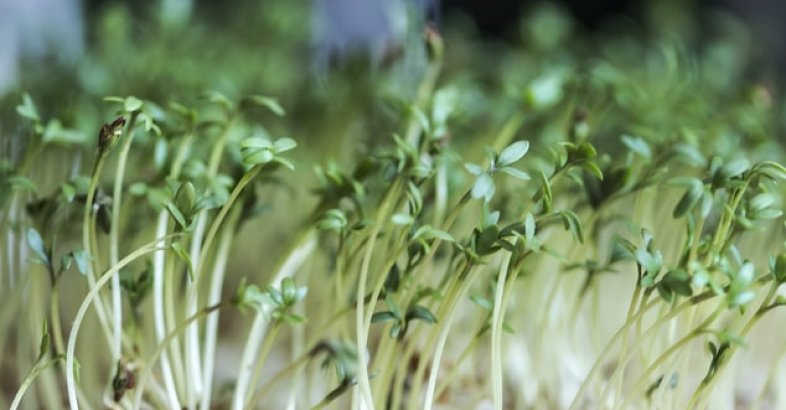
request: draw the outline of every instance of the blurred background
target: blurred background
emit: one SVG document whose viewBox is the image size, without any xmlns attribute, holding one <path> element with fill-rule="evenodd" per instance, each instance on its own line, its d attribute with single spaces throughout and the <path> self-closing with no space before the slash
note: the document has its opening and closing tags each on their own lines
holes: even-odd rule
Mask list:
<svg viewBox="0 0 786 410">
<path fill-rule="evenodd" d="M 5 94 L 26 87 L 35 76 L 27 74 L 38 65 L 46 65 L 47 71 L 77 69 L 81 76 L 91 77 L 84 86 L 100 89 L 101 72 L 91 71 L 99 61 L 83 61 L 82 57 L 107 44 L 108 24 L 115 35 L 132 34 L 137 38 L 132 45 L 141 47 L 153 21 L 171 29 L 200 30 L 199 24 L 211 24 L 223 28 L 214 34 L 231 36 L 240 26 L 249 41 L 268 36 L 270 27 L 259 26 L 247 18 L 249 10 L 256 10 L 270 22 L 286 23 L 287 16 L 281 14 L 275 0 L 236 0 L 225 2 L 190 0 L 24 0 L 0 0 L 0 93 Z M 472 27 L 480 35 L 493 41 L 516 42 L 522 14 L 541 2 L 502 0 L 491 3 L 480 0 L 458 0 L 443 2 L 436 0 L 299 0 L 294 8 L 299 9 L 290 22 L 302 29 L 303 38 L 275 39 L 281 41 L 304 42 L 302 59 L 298 61 L 323 70 L 337 56 L 355 52 L 364 53 L 376 64 L 397 55 L 408 33 L 425 21 L 431 21 L 439 25 L 445 20 L 461 22 Z M 549 3 L 576 20 L 581 31 L 598 32 L 616 24 L 644 25 L 656 15 L 661 14 L 659 24 L 669 24 L 684 31 L 703 31 L 711 29 L 711 14 L 728 13 L 747 22 L 761 47 L 755 50 L 763 61 L 786 63 L 783 41 L 785 34 L 786 4 L 777 0 L 705 0 L 683 1 L 601 0 L 596 1 L 562 0 Z M 265 54 L 265 40 L 259 42 L 258 53 Z M 686 15 L 695 16 L 695 20 L 686 21 Z M 209 53 L 209 45 L 205 45 L 205 54 Z M 133 49 L 120 50 L 131 54 Z M 122 20 L 121 14 L 132 18 Z"/>
<path fill-rule="evenodd" d="M 641 62 L 642 45 L 678 50 L 686 65 L 707 68 L 699 80 L 719 89 L 738 83 L 756 82 L 764 84 L 770 94 L 776 92 L 786 60 L 784 48 L 786 8 L 779 0 L 709 0 L 675 1 L 609 0 L 588 2 L 579 0 L 541 1 L 419 0 L 236 0 L 221 2 L 201 0 L 0 0 L 0 136 L 0 150 L 14 152 L 7 138 L 17 117 L 14 109 L 24 91 L 37 97 L 46 117 L 55 113 L 65 129 L 88 135 L 103 120 L 102 99 L 109 95 L 132 95 L 161 102 L 193 98 L 206 89 L 218 90 L 232 97 L 259 92 L 278 97 L 295 119 L 307 115 L 310 121 L 293 121 L 280 129 L 309 138 L 359 112 L 374 116 L 366 125 L 376 130 L 389 130 L 384 111 L 370 101 L 410 100 L 426 64 L 421 30 L 425 24 L 434 24 L 444 34 L 449 50 L 442 78 L 468 85 L 475 91 L 463 114 L 467 121 L 495 122 L 494 113 L 483 112 L 484 118 L 476 118 L 484 98 L 510 97 L 548 65 L 588 65 L 599 55 L 634 67 Z M 692 53 L 703 61 L 690 62 Z"/>
</svg>

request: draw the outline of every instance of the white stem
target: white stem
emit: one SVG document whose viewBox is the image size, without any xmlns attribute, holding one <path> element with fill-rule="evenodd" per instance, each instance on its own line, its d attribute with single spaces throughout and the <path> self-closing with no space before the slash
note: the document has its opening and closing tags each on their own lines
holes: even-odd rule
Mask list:
<svg viewBox="0 0 786 410">
<path fill-rule="evenodd" d="M 268 321 L 266 319 L 272 311 L 270 305 L 265 304 L 256 316 L 246 343 L 240 365 L 231 408 L 235 410 L 242 410 L 246 400 L 249 386 L 256 360 L 256 355 L 266 334 Z M 316 245 L 317 239 L 315 231 L 310 231 L 304 237 L 303 243 L 292 252 L 272 279 L 272 284 L 279 284 L 284 278 L 292 277 L 312 253 Z"/>
<path fill-rule="evenodd" d="M 164 310 L 164 269 L 166 258 L 166 252 L 163 250 L 155 252 L 153 259 L 153 293 L 154 315 L 154 324 L 157 343 L 161 343 L 167 334 Z M 167 393 L 168 405 L 175 410 L 181 408 L 176 389 L 168 352 L 162 352 L 161 363 L 162 376 Z M 161 238 L 166 235 L 168 224 L 168 214 L 163 210 L 159 215 L 156 233 L 156 238 Z"/>
<path fill-rule="evenodd" d="M 202 360 L 200 356 L 199 329 L 198 323 L 192 323 L 186 330 L 185 337 L 186 373 L 187 382 L 186 383 L 188 402 L 190 410 L 196 408 L 196 398 L 203 393 L 203 379 L 204 375 L 202 365 Z M 191 245 L 189 253 L 193 266 L 194 271 L 199 272 L 201 263 L 203 262 L 202 247 L 202 242 L 207 224 L 207 211 L 203 209 L 198 216 L 195 230 L 191 241 Z M 186 317 L 190 317 L 196 313 L 198 304 L 197 297 L 198 290 L 196 284 L 191 281 L 188 284 L 186 300 Z"/>
<path fill-rule="evenodd" d="M 204 351 L 204 368 L 202 384 L 202 398 L 200 402 L 200 410 L 210 410 L 212 398 L 212 386 L 214 370 L 215 353 L 217 338 L 219 312 L 217 311 L 208 316 L 206 321 Z M 213 271 L 207 303 L 209 307 L 220 302 L 221 295 L 228 257 L 234 237 L 233 233 L 235 228 L 234 223 L 230 223 L 224 229 L 220 239 L 216 257 L 213 267 Z"/>
<path fill-rule="evenodd" d="M 123 184 L 125 171 L 128 155 L 132 141 L 133 133 L 129 132 L 126 136 L 119 154 L 118 159 L 117 171 L 114 180 L 110 238 L 110 266 L 117 264 L 119 260 L 119 238 L 120 208 L 122 200 Z M 119 275 L 115 275 L 112 280 L 112 302 L 113 324 L 112 357 L 113 362 L 120 360 L 122 348 L 122 304 L 120 280 Z"/>
</svg>

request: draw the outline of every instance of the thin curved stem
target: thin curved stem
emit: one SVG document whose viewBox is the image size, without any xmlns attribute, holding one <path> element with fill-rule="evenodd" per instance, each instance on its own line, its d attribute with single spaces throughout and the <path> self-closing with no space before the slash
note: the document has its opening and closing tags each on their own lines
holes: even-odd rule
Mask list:
<svg viewBox="0 0 786 410">
<path fill-rule="evenodd" d="M 75 350 L 78 333 L 85 316 L 90 305 L 97 296 L 102 287 L 106 285 L 111 279 L 121 269 L 137 259 L 149 253 L 166 248 L 158 247 L 159 244 L 175 236 L 170 234 L 170 236 L 155 240 L 139 248 L 124 258 L 104 273 L 84 298 L 75 318 L 68 340 L 66 351 L 66 377 L 69 405 L 72 409 L 77 410 L 79 407 L 76 396 L 75 363 Z"/>
</svg>

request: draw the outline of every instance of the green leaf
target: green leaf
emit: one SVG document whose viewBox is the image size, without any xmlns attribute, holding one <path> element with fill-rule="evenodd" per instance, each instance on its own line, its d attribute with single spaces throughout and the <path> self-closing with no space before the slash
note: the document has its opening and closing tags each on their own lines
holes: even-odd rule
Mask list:
<svg viewBox="0 0 786 410">
<path fill-rule="evenodd" d="M 66 271 L 70 268 L 73 261 L 73 256 L 69 253 L 61 255 L 60 264 L 60 271 L 62 272 Z"/>
<path fill-rule="evenodd" d="M 76 250 L 72 252 L 73 259 L 76 263 L 77 269 L 81 275 L 87 275 L 89 268 L 89 261 L 90 257 L 86 250 Z"/>
<path fill-rule="evenodd" d="M 624 239 L 619 237 L 615 237 L 612 243 L 612 248 L 610 254 L 609 260 L 609 264 L 613 264 L 620 261 L 625 260 L 634 259 L 635 246 L 631 243 Z"/>
<path fill-rule="evenodd" d="M 691 286 L 691 276 L 685 271 L 681 269 L 674 269 L 665 274 L 661 282 L 661 283 L 672 291 L 682 296 L 688 297 L 692 296 L 693 292 Z"/>
<path fill-rule="evenodd" d="M 282 316 L 282 320 L 290 324 L 299 324 L 307 322 L 307 320 L 305 317 L 295 314 L 287 313 Z"/>
<path fill-rule="evenodd" d="M 324 216 L 317 224 L 317 228 L 323 230 L 336 230 L 338 231 L 342 229 L 347 225 L 347 221 L 346 217 L 342 211 L 337 209 L 333 209 L 326 211 Z"/>
<path fill-rule="evenodd" d="M 288 306 L 292 305 L 295 301 L 296 293 L 297 292 L 295 284 L 292 278 L 288 277 L 281 280 L 281 291 L 284 304 Z"/>
<path fill-rule="evenodd" d="M 194 209 L 196 198 L 196 192 L 194 186 L 190 181 L 183 182 L 178 189 L 173 200 L 175 207 L 185 216 L 190 215 Z"/>
<path fill-rule="evenodd" d="M 486 255 L 494 252 L 500 248 L 495 245 L 498 239 L 500 228 L 496 225 L 491 225 L 478 232 L 476 229 L 477 235 L 475 246 L 475 251 L 480 255 Z"/>
<path fill-rule="evenodd" d="M 750 216 L 758 220 L 767 220 L 776 219 L 783 215 L 783 211 L 779 209 L 769 208 L 771 209 L 766 209 L 757 211 Z"/>
<path fill-rule="evenodd" d="M 297 142 L 290 138 L 282 138 L 275 141 L 273 145 L 273 148 L 276 153 L 280 153 L 288 151 L 297 147 Z"/>
<path fill-rule="evenodd" d="M 372 323 L 379 323 L 387 321 L 398 321 L 398 318 L 391 312 L 387 311 L 383 311 L 381 312 L 376 312 L 372 315 L 371 322 Z"/>
<path fill-rule="evenodd" d="M 501 214 L 500 211 L 496 211 L 490 212 L 487 205 L 485 203 L 482 209 L 482 228 L 486 228 L 490 226 L 498 223 Z"/>
<path fill-rule="evenodd" d="M 674 146 L 673 149 L 679 158 L 689 165 L 697 167 L 702 167 L 706 166 L 707 160 L 701 152 L 701 151 L 691 145 L 685 143 L 681 143 Z"/>
<path fill-rule="evenodd" d="M 408 309 L 405 318 L 406 321 L 413 320 L 420 320 L 432 324 L 436 323 L 437 321 L 436 317 L 426 308 L 420 305 L 416 305 Z"/>
<path fill-rule="evenodd" d="M 659 250 L 654 255 L 649 253 L 644 249 L 637 249 L 635 252 L 635 256 L 637 261 L 642 267 L 646 272 L 652 275 L 659 273 L 662 266 L 662 257 Z"/>
<path fill-rule="evenodd" d="M 539 175 L 541 183 L 541 188 L 543 203 L 544 213 L 550 213 L 552 208 L 553 196 L 549 180 L 546 176 L 544 172 L 539 171 L 538 175 Z"/>
<path fill-rule="evenodd" d="M 511 167 L 502 167 L 497 169 L 497 171 L 511 176 L 518 179 L 526 181 L 531 179 L 530 175 L 527 173 L 518 169 Z"/>
<path fill-rule="evenodd" d="M 279 306 L 283 306 L 284 304 L 284 300 L 280 290 L 272 286 L 268 286 L 267 290 L 267 294 L 270 299 L 274 305 Z"/>
<path fill-rule="evenodd" d="M 543 109 L 548 108 L 558 103 L 562 97 L 562 86 L 563 81 L 560 75 L 554 74 L 548 74 L 534 80 L 527 88 L 525 92 L 525 100 L 533 107 L 537 109 Z"/>
<path fill-rule="evenodd" d="M 409 106 L 409 111 L 415 118 L 419 124 L 422 129 L 428 132 L 431 129 L 429 120 L 425 113 L 417 106 L 413 104 Z"/>
<path fill-rule="evenodd" d="M 743 306 L 754 299 L 756 296 L 756 292 L 748 290 L 731 295 L 730 301 L 729 303 L 731 308 Z"/>
<path fill-rule="evenodd" d="M 401 273 L 399 268 L 397 264 L 394 264 L 388 272 L 384 282 L 384 288 L 386 292 L 391 293 L 398 291 L 400 285 L 401 279 Z"/>
<path fill-rule="evenodd" d="M 756 170 L 762 174 L 772 179 L 786 180 L 786 167 L 776 162 L 772 161 L 763 161 L 755 165 Z"/>
<path fill-rule="evenodd" d="M 59 120 L 55 119 L 51 119 L 47 124 L 43 132 L 42 138 L 45 143 L 58 143 L 67 145 L 70 144 L 80 144 L 86 142 L 86 136 L 84 133 L 74 130 L 64 128 Z"/>
<path fill-rule="evenodd" d="M 736 159 L 725 164 L 721 169 L 721 173 L 724 177 L 729 178 L 735 177 L 744 172 L 749 168 L 750 164 L 748 160 L 744 159 Z"/>
<path fill-rule="evenodd" d="M 390 337 L 394 338 L 398 338 L 401 334 L 402 328 L 400 324 L 396 322 L 391 328 L 389 333 Z"/>
<path fill-rule="evenodd" d="M 564 227 L 570 231 L 574 237 L 576 239 L 582 244 L 584 239 L 583 234 L 583 229 L 580 221 L 578 217 L 574 212 L 566 210 L 561 210 L 563 211 L 558 211 L 558 215 L 561 217 Z"/>
<path fill-rule="evenodd" d="M 244 102 L 245 101 L 267 108 L 276 115 L 281 116 L 285 115 L 285 111 L 275 98 L 258 95 L 252 95 L 244 98 Z"/>
<path fill-rule="evenodd" d="M 61 193 L 62 197 L 65 201 L 69 203 L 73 201 L 76 195 L 76 187 L 69 183 L 64 183 L 61 187 Z"/>
<path fill-rule="evenodd" d="M 472 188 L 471 192 L 471 196 L 476 199 L 483 198 L 487 203 L 493 196 L 496 188 L 494 182 L 492 178 L 489 174 L 485 173 L 479 176 Z"/>
<path fill-rule="evenodd" d="M 206 92 L 202 94 L 202 98 L 213 104 L 219 105 L 227 111 L 232 111 L 232 104 L 230 100 L 224 95 L 216 91 L 206 91 Z"/>
<path fill-rule="evenodd" d="M 536 225 L 535 220 L 532 214 L 528 213 L 525 218 L 524 229 L 525 236 L 527 243 L 531 242 L 535 235 Z"/>
<path fill-rule="evenodd" d="M 14 175 L 6 179 L 11 187 L 15 190 L 34 192 L 36 192 L 37 188 L 33 181 L 23 176 Z"/>
<path fill-rule="evenodd" d="M 590 161 L 583 164 L 582 163 L 582 167 L 588 171 L 593 175 L 599 180 L 602 181 L 604 178 L 603 172 L 598 166 L 595 162 Z"/>
<path fill-rule="evenodd" d="M 38 231 L 31 227 L 27 230 L 27 234 L 26 236 L 28 245 L 35 254 L 37 258 L 37 261 L 45 265 L 50 266 L 51 262 L 49 259 L 49 254 L 46 249 L 44 242 Z"/>
<path fill-rule="evenodd" d="M 480 176 L 481 175 L 485 172 L 483 168 L 480 166 L 476 164 L 470 163 L 465 163 L 464 166 L 467 171 L 476 176 Z"/>
<path fill-rule="evenodd" d="M 42 329 L 42 337 L 39 346 L 39 354 L 37 360 L 41 360 L 46 354 L 49 350 L 50 336 L 48 323 L 46 318 L 44 318 Z"/>
<path fill-rule="evenodd" d="M 294 170 L 295 168 L 294 164 L 290 161 L 284 158 L 280 157 L 274 157 L 271 162 L 277 163 L 289 169 L 290 170 Z"/>
<path fill-rule="evenodd" d="M 673 212 L 673 217 L 677 218 L 681 217 L 691 211 L 691 210 L 703 196 L 704 192 L 703 184 L 697 179 L 691 178 L 689 179 L 684 179 L 674 180 L 673 184 L 688 185 L 688 189 L 676 205 Z"/>
<path fill-rule="evenodd" d="M 147 185 L 143 182 L 135 182 L 129 186 L 129 193 L 136 196 L 141 196 L 146 194 L 148 189 Z M 65 188 L 63 188 L 64 193 L 65 195 Z M 73 187 L 70 188 L 73 190 Z M 71 195 L 73 196 L 73 192 Z"/>
<path fill-rule="evenodd" d="M 174 242 L 171 244 L 171 248 L 175 253 L 186 265 L 187 271 L 189 278 L 193 283 L 194 280 L 194 270 L 192 261 L 189 255 L 183 247 L 180 242 Z"/>
<path fill-rule="evenodd" d="M 752 198 L 749 203 L 749 207 L 753 210 L 762 210 L 769 207 L 775 203 L 773 196 L 768 193 L 761 193 Z"/>
<path fill-rule="evenodd" d="M 471 296 L 470 299 L 479 306 L 484 309 L 487 310 L 491 311 L 493 308 L 493 304 L 489 299 L 479 296 Z"/>
<path fill-rule="evenodd" d="M 387 293 L 389 294 L 386 294 L 385 302 L 390 312 L 397 318 L 401 318 L 402 316 L 401 311 L 399 307 L 396 303 L 391 293 Z"/>
<path fill-rule="evenodd" d="M 597 157 L 597 151 L 591 143 L 585 141 L 579 144 L 574 153 L 573 158 L 570 159 L 577 163 L 583 163 L 586 161 L 593 159 Z"/>
<path fill-rule="evenodd" d="M 123 103 L 125 111 L 130 113 L 141 109 L 143 105 L 143 101 L 133 96 L 130 96 L 125 99 Z"/>
<path fill-rule="evenodd" d="M 505 148 L 500 154 L 497 160 L 497 164 L 501 166 L 505 166 L 513 164 L 519 160 L 528 152 L 529 148 L 529 142 L 524 140 L 513 143 Z"/>
<path fill-rule="evenodd" d="M 188 224 L 184 215 L 172 202 L 165 204 L 165 208 L 173 219 L 174 219 L 181 228 L 184 229 L 188 227 Z"/>
<path fill-rule="evenodd" d="M 243 139 L 240 143 L 241 148 L 261 148 L 272 149 L 274 146 L 272 142 L 268 139 L 264 137 L 260 137 L 250 137 Z"/>
<path fill-rule="evenodd" d="M 633 152 L 642 157 L 646 159 L 651 159 L 652 153 L 650 146 L 641 138 L 627 135 L 623 135 L 621 138 L 623 143 Z"/>
<path fill-rule="evenodd" d="M 711 279 L 709 275 L 706 271 L 702 270 L 694 271 L 691 281 L 692 285 L 699 289 L 703 288 L 710 283 Z"/>
<path fill-rule="evenodd" d="M 27 92 L 22 95 L 22 103 L 16 107 L 16 110 L 19 115 L 35 122 L 41 122 L 41 119 L 37 109 L 31 97 Z"/>
<path fill-rule="evenodd" d="M 448 242 L 455 242 L 455 239 L 447 232 L 442 230 L 436 229 L 432 229 L 431 232 L 433 237 Z"/>
<path fill-rule="evenodd" d="M 247 165 L 254 166 L 252 165 L 264 164 L 270 162 L 275 158 L 273 152 L 268 149 L 249 149 L 243 151 L 243 162 Z"/>
<path fill-rule="evenodd" d="M 786 282 L 786 252 L 785 252 L 778 255 L 775 261 L 774 266 L 773 273 L 777 281 L 781 283 Z"/>
<path fill-rule="evenodd" d="M 397 213 L 393 215 L 392 214 L 391 220 L 393 224 L 398 225 L 409 225 L 413 223 L 414 223 L 414 219 L 411 215 L 404 213 Z"/>
<path fill-rule="evenodd" d="M 169 148 L 166 140 L 162 138 L 158 138 L 155 143 L 153 157 L 153 163 L 156 170 L 163 170 L 166 164 L 167 157 Z"/>
</svg>

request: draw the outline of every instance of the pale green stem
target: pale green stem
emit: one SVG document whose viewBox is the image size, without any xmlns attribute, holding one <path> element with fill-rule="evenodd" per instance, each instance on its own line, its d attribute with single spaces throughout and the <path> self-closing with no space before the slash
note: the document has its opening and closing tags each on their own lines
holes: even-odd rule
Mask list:
<svg viewBox="0 0 786 410">
<path fill-rule="evenodd" d="M 25 393 L 29 387 L 38 375 L 47 368 L 54 365 L 57 362 L 63 359 L 62 357 L 57 357 L 45 362 L 37 361 L 36 363 L 17 391 L 10 406 L 10 410 L 15 410 L 18 408 Z"/>
<path fill-rule="evenodd" d="M 358 364 L 358 386 L 363 400 L 364 410 L 374 409 L 373 399 L 368 372 L 368 359 L 366 353 L 368 335 L 366 329 L 363 306 L 371 261 L 377 238 L 389 215 L 390 210 L 395 206 L 393 198 L 395 198 L 400 186 L 400 180 L 395 180 L 394 185 L 383 199 L 373 227 L 372 227 L 360 269 L 359 282 L 356 297 L 356 329 Z"/>
</svg>

